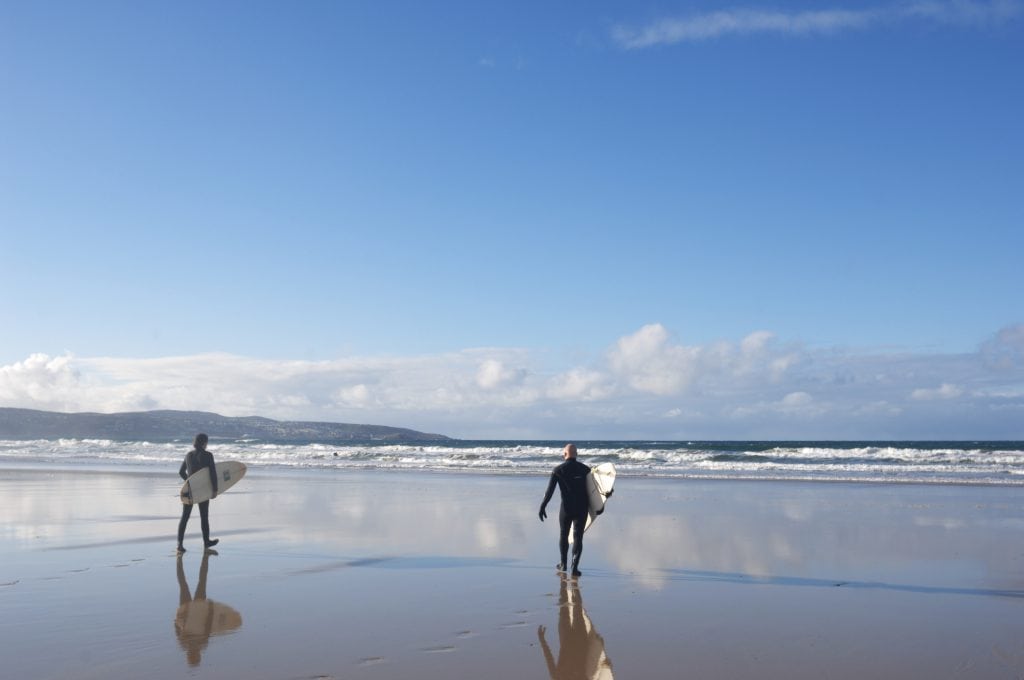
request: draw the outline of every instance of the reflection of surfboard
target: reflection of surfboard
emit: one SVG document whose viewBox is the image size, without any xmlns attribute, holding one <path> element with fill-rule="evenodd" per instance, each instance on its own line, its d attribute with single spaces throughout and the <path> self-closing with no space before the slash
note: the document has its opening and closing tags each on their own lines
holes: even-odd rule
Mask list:
<svg viewBox="0 0 1024 680">
<path fill-rule="evenodd" d="M 242 615 L 230 606 L 213 600 L 195 600 L 179 607 L 176 617 L 176 625 L 180 633 L 186 636 L 195 637 L 203 636 L 207 637 L 232 633 L 242 626 Z"/>
<path fill-rule="evenodd" d="M 603 637 L 595 630 L 591 621 L 585 610 L 581 608 L 588 638 L 588 643 L 586 651 L 586 659 L 584 668 L 585 676 L 588 680 L 614 680 L 610 661 L 607 657 Z"/>
<path fill-rule="evenodd" d="M 180 492 L 181 502 L 186 505 L 200 503 L 211 499 L 213 494 L 212 484 L 209 471 L 206 467 L 189 476 L 184 483 Z M 215 464 L 218 477 L 218 494 L 222 493 L 231 487 L 244 476 L 247 468 L 243 463 L 236 461 L 224 461 Z"/>
<path fill-rule="evenodd" d="M 613 490 L 616 474 L 614 466 L 610 463 L 603 463 L 591 468 L 591 472 L 587 475 L 586 482 L 589 501 L 589 509 L 584 531 L 589 528 L 597 516 L 603 513 L 608 495 Z M 573 532 L 569 533 L 569 541 L 573 543 Z"/>
<path fill-rule="evenodd" d="M 566 587 L 566 581 L 563 576 L 563 591 L 566 601 L 562 615 L 568 612 L 568 621 L 570 631 L 580 624 L 576 620 L 577 610 L 582 619 L 586 634 L 584 638 L 586 646 L 581 650 L 572 650 L 576 652 L 582 651 L 585 658 L 582 677 L 588 680 L 614 680 L 611 663 L 605 652 L 605 644 L 603 638 L 596 630 L 584 607 L 576 582 L 572 581 L 570 586 Z M 581 638 L 574 636 L 560 637 L 560 641 L 563 646 L 571 642 L 578 643 Z"/>
</svg>

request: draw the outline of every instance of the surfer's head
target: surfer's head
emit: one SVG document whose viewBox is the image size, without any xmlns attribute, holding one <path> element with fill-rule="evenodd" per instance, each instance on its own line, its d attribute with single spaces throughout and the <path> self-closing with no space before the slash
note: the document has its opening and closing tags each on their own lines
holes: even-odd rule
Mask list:
<svg viewBox="0 0 1024 680">
<path fill-rule="evenodd" d="M 577 457 L 577 449 L 575 444 L 570 443 L 565 445 L 563 452 L 563 458 L 568 460 L 568 459 Z"/>
<path fill-rule="evenodd" d="M 198 449 L 205 449 L 208 443 L 209 439 L 208 435 L 204 433 L 200 433 L 195 436 L 194 441 L 194 447 Z"/>
</svg>

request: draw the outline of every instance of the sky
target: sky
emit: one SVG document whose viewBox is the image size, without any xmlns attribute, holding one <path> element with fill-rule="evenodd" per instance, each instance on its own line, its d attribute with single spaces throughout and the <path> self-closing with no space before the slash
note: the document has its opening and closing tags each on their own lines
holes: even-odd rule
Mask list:
<svg viewBox="0 0 1024 680">
<path fill-rule="evenodd" d="M 0 10 L 0 406 L 66 411 L 204 410 L 234 415 L 395 425 L 466 438 L 595 439 L 1024 439 L 1024 76 L 1024 0 L 598 2 L 13 2 Z"/>
</svg>

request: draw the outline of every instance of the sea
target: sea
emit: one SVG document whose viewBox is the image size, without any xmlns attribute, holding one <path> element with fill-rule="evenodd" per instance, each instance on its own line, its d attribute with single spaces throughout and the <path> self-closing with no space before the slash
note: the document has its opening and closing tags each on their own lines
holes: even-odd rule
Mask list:
<svg viewBox="0 0 1024 680">
<path fill-rule="evenodd" d="M 1024 485 L 1024 441 L 576 441 L 582 461 L 591 464 L 613 462 L 619 476 L 688 479 L 841 481 L 850 482 L 946 484 Z M 406 444 L 335 442 L 290 443 L 251 439 L 211 439 L 210 449 L 219 460 L 238 460 L 255 469 L 326 471 L 364 470 L 533 475 L 547 474 L 559 460 L 564 441 L 487 441 L 453 440 L 440 443 Z M 151 467 L 176 469 L 191 444 L 188 440 L 160 441 L 122 441 L 103 439 L 48 439 L 0 442 L 0 465 L 95 467 Z"/>
</svg>

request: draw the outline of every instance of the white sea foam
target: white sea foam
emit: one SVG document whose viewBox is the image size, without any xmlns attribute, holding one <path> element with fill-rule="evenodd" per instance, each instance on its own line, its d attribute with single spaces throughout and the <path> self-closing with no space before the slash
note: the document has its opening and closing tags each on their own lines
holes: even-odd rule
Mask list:
<svg viewBox="0 0 1024 680">
<path fill-rule="evenodd" d="M 691 478 L 796 479 L 889 482 L 991 483 L 1024 485 L 1024 446 L 966 445 L 961 448 L 946 444 L 933 447 L 895 443 L 854 445 L 799 444 L 774 446 L 755 443 L 636 443 L 595 442 L 581 447 L 581 457 L 587 462 L 613 462 L 622 476 L 649 476 Z M 528 442 L 455 442 L 448 444 L 301 444 L 244 440 L 215 440 L 210 446 L 219 460 L 236 459 L 255 467 L 302 469 L 371 469 L 394 470 L 481 471 L 527 474 L 546 474 L 559 461 L 560 445 Z M 91 439 L 60 439 L 56 440 L 0 441 L 0 461 L 71 465 L 143 465 L 176 468 L 189 446 L 188 442 L 131 442 Z"/>
</svg>

